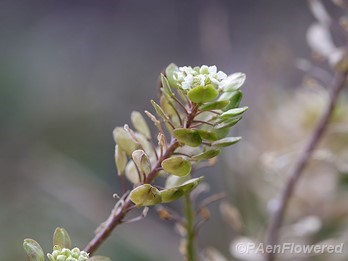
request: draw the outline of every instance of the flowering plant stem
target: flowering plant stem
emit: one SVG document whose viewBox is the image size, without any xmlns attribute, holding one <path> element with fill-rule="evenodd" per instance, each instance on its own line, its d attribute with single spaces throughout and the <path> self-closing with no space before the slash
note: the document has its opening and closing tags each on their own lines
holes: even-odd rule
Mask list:
<svg viewBox="0 0 348 261">
<path fill-rule="evenodd" d="M 184 206 L 186 221 L 186 251 L 187 261 L 194 261 L 196 260 L 195 247 L 195 213 L 192 204 L 190 196 L 190 194 L 188 194 L 183 197 L 184 202 Z"/>
<path fill-rule="evenodd" d="M 321 118 L 309 139 L 300 155 L 298 160 L 289 176 L 289 178 L 281 195 L 280 199 L 279 206 L 274 213 L 269 229 L 268 236 L 268 245 L 274 246 L 278 243 L 279 239 L 279 232 L 288 203 L 292 195 L 296 185 L 314 150 L 318 144 L 324 133 L 327 127 L 335 105 L 340 92 L 347 84 L 347 78 L 348 72 L 347 70 L 343 72 L 336 72 L 329 90 L 329 100 L 327 105 Z M 267 260 L 271 261 L 275 260 L 275 253 L 271 252 L 267 256 Z"/>
<path fill-rule="evenodd" d="M 121 198 L 116 204 L 107 220 L 101 224 L 96 233 L 94 237 L 87 245 L 84 250 L 92 256 L 93 254 L 99 247 L 110 235 L 115 228 L 123 222 L 126 216 L 135 206 L 129 197 L 129 194 L 125 193 Z M 179 147 L 179 143 L 174 137 L 163 155 L 159 158 L 149 174 L 147 175 L 146 183 L 151 183 L 156 177 L 158 173 L 161 169 L 161 163 L 166 159 L 172 156 L 177 148 Z M 198 113 L 198 106 L 194 103 L 192 103 L 185 122 L 184 122 L 182 127 L 189 128 L 194 120 Z"/>
</svg>

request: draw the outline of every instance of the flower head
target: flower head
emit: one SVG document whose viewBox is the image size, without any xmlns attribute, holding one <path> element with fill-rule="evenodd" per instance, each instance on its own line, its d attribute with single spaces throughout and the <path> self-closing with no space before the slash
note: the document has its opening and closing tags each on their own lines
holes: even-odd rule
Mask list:
<svg viewBox="0 0 348 261">
<path fill-rule="evenodd" d="M 57 245 L 55 246 L 54 246 L 52 254 L 47 254 L 48 257 L 50 261 L 86 261 L 90 258 L 89 257 L 88 253 L 84 251 L 80 251 L 80 249 L 76 247 L 70 250 L 71 249 L 65 248 L 61 248 L 61 247 Z"/>
<path fill-rule="evenodd" d="M 178 67 L 177 71 L 172 75 L 182 89 L 187 90 L 200 86 L 204 86 L 209 84 L 213 84 L 217 88 L 223 80 L 228 76 L 222 71 L 217 71 L 217 66 L 210 66 L 204 65 L 200 67 L 199 66 L 193 68 L 189 66 Z"/>
</svg>

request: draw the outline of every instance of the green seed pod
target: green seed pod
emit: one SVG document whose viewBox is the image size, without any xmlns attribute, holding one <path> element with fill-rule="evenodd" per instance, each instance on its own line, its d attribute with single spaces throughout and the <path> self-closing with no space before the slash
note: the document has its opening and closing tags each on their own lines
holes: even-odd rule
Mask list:
<svg viewBox="0 0 348 261">
<path fill-rule="evenodd" d="M 197 130 L 195 130 L 184 128 L 178 128 L 173 131 L 173 135 L 179 142 L 192 147 L 197 147 L 201 145 L 202 143 L 202 139 Z"/>
<path fill-rule="evenodd" d="M 25 239 L 23 243 L 23 247 L 26 253 L 27 257 L 29 261 L 44 261 L 44 255 L 43 251 L 41 247 L 35 240 L 31 239 Z"/>
<path fill-rule="evenodd" d="M 165 171 L 176 176 L 184 176 L 188 175 L 191 171 L 191 166 L 190 162 L 184 159 L 183 157 L 179 156 L 175 156 L 162 161 L 161 165 L 164 170 Z"/>
<path fill-rule="evenodd" d="M 239 90 L 235 90 L 237 91 L 223 93 L 220 97 L 219 100 L 225 100 L 225 99 L 229 101 L 229 104 L 224 108 L 222 109 L 225 111 L 235 108 L 237 108 L 240 104 L 241 101 L 243 97 L 243 93 Z"/>
<path fill-rule="evenodd" d="M 243 117 L 239 117 L 237 118 L 233 118 L 222 122 L 218 124 L 213 128 L 217 130 L 233 127 L 231 126 L 233 126 L 239 122 L 242 118 Z"/>
<path fill-rule="evenodd" d="M 58 228 L 60 227 L 56 228 L 53 237 L 53 246 L 59 246 L 62 248 L 71 248 L 71 240 L 68 233 L 64 228 Z"/>
<path fill-rule="evenodd" d="M 219 95 L 219 92 L 220 91 L 216 90 L 215 86 L 211 84 L 208 84 L 204 86 L 199 86 L 194 88 L 189 91 L 188 91 L 187 95 L 190 100 L 195 103 L 201 104 L 202 103 L 208 102 L 214 99 Z"/>
<path fill-rule="evenodd" d="M 202 177 L 196 178 L 191 179 L 183 183 L 182 185 L 176 187 L 178 188 L 182 190 L 183 190 L 184 194 L 188 194 L 189 193 L 194 189 L 201 183 L 204 178 L 203 175 Z"/>
<path fill-rule="evenodd" d="M 228 137 L 214 142 L 213 141 L 212 146 L 219 147 L 226 147 L 234 144 L 238 142 L 243 138 L 240 137 Z"/>
<path fill-rule="evenodd" d="M 166 203 L 171 202 L 176 200 L 182 196 L 184 195 L 184 190 L 183 190 L 179 188 L 175 187 L 173 188 L 172 188 L 160 191 L 161 199 L 162 197 L 162 202 L 160 203 Z"/>
<path fill-rule="evenodd" d="M 205 130 L 197 130 L 200 136 L 203 140 L 214 141 L 216 141 L 218 139 L 216 133 L 207 131 Z"/>
<path fill-rule="evenodd" d="M 169 116 L 164 112 L 160 105 L 158 105 L 155 101 L 151 100 L 151 104 L 152 104 L 158 116 L 159 116 L 166 122 L 170 120 Z"/>
<path fill-rule="evenodd" d="M 197 161 L 206 160 L 216 157 L 220 152 L 220 150 L 216 149 L 212 149 L 207 151 L 206 151 L 197 155 L 193 156 L 192 159 Z"/>
<path fill-rule="evenodd" d="M 139 174 L 133 161 L 131 159 L 126 166 L 125 171 L 125 175 L 128 180 L 133 184 L 138 184 L 142 181 L 139 178 Z"/>
<path fill-rule="evenodd" d="M 143 174 L 147 175 L 151 170 L 151 166 L 149 158 L 143 150 L 135 150 L 132 154 L 132 158 L 134 162 L 137 167 Z"/>
<path fill-rule="evenodd" d="M 173 63 L 172 63 L 168 65 L 165 71 L 166 76 L 169 83 L 171 87 L 175 88 L 179 88 L 179 86 L 176 79 L 174 77 L 174 73 L 178 71 L 178 66 Z"/>
<path fill-rule="evenodd" d="M 229 100 L 217 100 L 219 101 L 215 101 L 207 103 L 206 103 L 200 106 L 199 109 L 203 111 L 216 110 L 222 109 L 228 105 L 230 103 Z"/>
<path fill-rule="evenodd" d="M 147 123 L 146 122 L 146 121 L 142 115 L 142 114 L 136 111 L 133 111 L 131 114 L 131 120 L 134 127 L 138 132 L 142 134 L 148 139 L 152 138 L 151 137 L 151 133 Z"/>
<path fill-rule="evenodd" d="M 166 180 L 165 185 L 165 187 L 166 189 L 171 188 L 178 186 L 182 184 L 190 179 L 190 175 L 189 175 L 182 177 L 177 176 L 173 175 L 169 175 Z"/>
<path fill-rule="evenodd" d="M 116 145 L 115 148 L 115 161 L 118 174 L 120 176 L 124 174 L 125 166 L 126 168 L 127 162 L 128 162 L 126 153 L 123 151 L 119 145 Z"/>
<path fill-rule="evenodd" d="M 138 207 L 155 205 L 161 203 L 161 196 L 157 188 L 154 187 L 149 184 L 145 184 L 140 186 L 139 186 L 132 190 L 130 193 L 129 197 L 132 202 Z"/>
<path fill-rule="evenodd" d="M 244 84 L 246 77 L 247 76 L 243 73 L 235 73 L 230 75 L 220 83 L 219 87 L 225 92 L 231 92 L 237 90 Z"/>
<path fill-rule="evenodd" d="M 113 132 L 113 136 L 115 141 L 117 145 L 119 145 L 121 149 L 127 153 L 127 155 L 131 155 L 133 151 L 137 149 L 138 148 L 138 144 L 135 143 L 135 142 L 130 136 L 125 129 L 120 127 L 116 127 Z"/>
<path fill-rule="evenodd" d="M 160 76 L 164 94 L 169 97 L 173 97 L 174 95 L 174 94 L 171 89 L 170 86 L 170 85 L 166 77 L 162 74 Z"/>
<path fill-rule="evenodd" d="M 220 118 L 224 120 L 232 118 L 238 116 L 242 114 L 249 109 L 248 108 L 247 106 L 244 107 L 231 109 L 225 112 L 220 115 Z"/>
</svg>

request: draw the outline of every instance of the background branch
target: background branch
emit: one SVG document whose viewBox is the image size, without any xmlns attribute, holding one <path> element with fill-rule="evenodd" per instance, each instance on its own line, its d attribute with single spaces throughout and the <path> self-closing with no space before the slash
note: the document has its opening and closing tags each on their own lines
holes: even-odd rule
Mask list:
<svg viewBox="0 0 348 261">
<path fill-rule="evenodd" d="M 346 84 L 347 76 L 347 71 L 342 72 L 336 72 L 330 87 L 329 90 L 329 100 L 327 105 L 321 118 L 300 155 L 298 160 L 290 174 L 287 182 L 283 191 L 282 191 L 278 207 L 274 213 L 270 224 L 267 243 L 273 246 L 277 244 L 279 240 L 279 229 L 281 226 L 283 219 L 289 200 L 293 193 L 295 187 L 300 177 L 310 158 L 313 151 L 319 142 L 328 125 L 331 116 L 336 102 L 339 94 Z M 271 261 L 275 260 L 275 253 L 267 253 L 267 260 Z"/>
</svg>

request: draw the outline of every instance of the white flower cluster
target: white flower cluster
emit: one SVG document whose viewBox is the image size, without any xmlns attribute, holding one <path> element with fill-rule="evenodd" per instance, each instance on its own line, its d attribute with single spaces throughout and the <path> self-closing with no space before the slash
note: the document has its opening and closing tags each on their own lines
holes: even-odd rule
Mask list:
<svg viewBox="0 0 348 261">
<path fill-rule="evenodd" d="M 227 76 L 223 71 L 217 71 L 217 66 L 210 66 L 204 65 L 200 67 L 195 67 L 193 68 L 189 66 L 179 67 L 177 72 L 174 74 L 174 78 L 182 88 L 182 89 L 187 90 L 200 86 L 204 86 L 208 84 L 212 84 L 216 87 L 220 86 L 219 85 Z"/>
<path fill-rule="evenodd" d="M 54 246 L 52 254 L 47 254 L 48 257 L 50 261 L 86 261 L 90 258 L 89 257 L 88 253 L 84 251 L 80 251 L 80 249 L 75 247 L 71 250 L 66 248 L 62 248 L 59 246 Z"/>
</svg>

